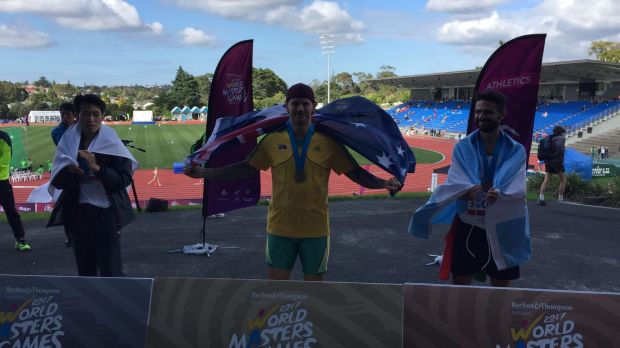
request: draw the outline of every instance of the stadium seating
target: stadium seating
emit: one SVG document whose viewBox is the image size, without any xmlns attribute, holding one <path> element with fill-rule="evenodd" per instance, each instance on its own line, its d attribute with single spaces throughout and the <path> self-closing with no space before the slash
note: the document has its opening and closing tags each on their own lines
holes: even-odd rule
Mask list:
<svg viewBox="0 0 620 348">
<path fill-rule="evenodd" d="M 445 101 L 441 102 L 412 100 L 387 110 L 401 128 L 433 129 L 451 133 L 466 133 L 468 117 L 471 105 L 471 101 Z M 570 131 L 576 130 L 596 120 L 615 112 L 620 111 L 620 101 L 614 101 L 598 103 L 592 103 L 588 101 L 568 101 L 554 103 L 542 102 L 538 103 L 535 119 L 533 134 L 535 139 L 539 139 L 542 135 L 550 133 L 555 125 L 562 125 Z"/>
<path fill-rule="evenodd" d="M 400 127 L 411 127 L 429 129 L 435 129 L 450 132 L 465 132 L 467 127 L 467 120 L 471 103 L 468 101 L 448 101 L 444 102 L 422 101 L 409 101 L 387 111 L 393 117 Z"/>
</svg>

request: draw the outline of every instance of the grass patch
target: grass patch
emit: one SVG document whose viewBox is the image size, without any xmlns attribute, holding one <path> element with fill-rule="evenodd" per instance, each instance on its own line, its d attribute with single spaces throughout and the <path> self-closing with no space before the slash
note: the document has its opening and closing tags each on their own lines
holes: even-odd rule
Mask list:
<svg viewBox="0 0 620 348">
<path fill-rule="evenodd" d="M 39 220 L 43 220 L 43 219 L 47 220 L 51 217 L 51 212 L 27 212 L 29 213 L 20 212 L 20 217 L 23 222 Z M 0 217 L 0 221 L 4 223 L 8 223 L 6 216 L 6 214 L 1 214 Z"/>
<path fill-rule="evenodd" d="M 411 148 L 415 155 L 416 159 L 416 163 L 434 163 L 439 162 L 443 158 L 442 154 L 437 152 L 424 149 L 416 148 L 413 147 Z M 348 148 L 349 151 L 360 166 L 373 163 L 366 158 L 352 149 Z"/>
<path fill-rule="evenodd" d="M 121 125 L 111 126 L 117 133 L 119 138 L 131 140 L 135 146 L 147 151 L 142 152 L 132 148 L 129 149 L 139 163 L 141 169 L 160 168 L 171 168 L 173 163 L 184 160 L 189 154 L 190 147 L 203 133 L 206 125 L 200 124 L 189 125 L 183 124 L 173 124 L 163 125 L 156 124 L 152 125 Z M 4 128 L 13 138 L 13 166 L 17 167 L 22 159 L 31 158 L 35 169 L 42 165 L 47 169 L 47 161 L 53 159 L 56 149 L 50 136 L 53 126 L 32 126 L 28 127 L 8 127 Z M 417 163 L 436 163 L 443 158 L 441 154 L 436 152 L 417 148 L 412 148 L 415 154 Z M 356 152 L 351 151 L 351 153 L 361 166 L 372 163 Z"/>
<path fill-rule="evenodd" d="M 172 168 L 172 163 L 184 160 L 189 154 L 190 146 L 205 132 L 205 125 L 201 124 L 193 125 L 177 124 L 163 125 L 153 124 L 155 125 L 123 125 L 111 126 L 117 133 L 119 138 L 131 140 L 135 146 L 147 151 L 142 152 L 132 148 L 129 149 L 139 163 L 141 168 L 145 169 L 157 167 L 162 168 Z M 53 126 L 31 126 L 29 127 L 8 127 L 3 129 L 13 136 L 13 140 L 20 140 L 14 143 L 13 164 L 18 163 L 23 158 L 31 158 L 33 162 L 33 168 L 43 165 L 47 169 L 47 160 L 52 160 L 56 149 L 50 136 Z"/>
</svg>

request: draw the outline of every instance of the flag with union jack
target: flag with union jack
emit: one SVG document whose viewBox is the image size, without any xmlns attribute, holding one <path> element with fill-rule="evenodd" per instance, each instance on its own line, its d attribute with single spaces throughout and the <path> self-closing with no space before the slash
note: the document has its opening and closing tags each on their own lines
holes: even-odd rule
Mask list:
<svg viewBox="0 0 620 348">
<path fill-rule="evenodd" d="M 338 142 L 357 152 L 404 183 L 407 174 L 415 171 L 415 157 L 392 117 L 377 105 L 362 97 L 351 97 L 335 101 L 318 110 L 312 117 L 316 130 L 330 136 Z M 236 147 L 256 139 L 262 135 L 284 128 L 289 117 L 284 105 L 278 105 L 260 111 L 256 111 L 235 117 L 222 117 L 217 120 L 212 133 L 205 145 L 188 157 L 186 161 L 188 165 L 202 165 L 211 161 L 218 156 L 232 150 Z"/>
</svg>

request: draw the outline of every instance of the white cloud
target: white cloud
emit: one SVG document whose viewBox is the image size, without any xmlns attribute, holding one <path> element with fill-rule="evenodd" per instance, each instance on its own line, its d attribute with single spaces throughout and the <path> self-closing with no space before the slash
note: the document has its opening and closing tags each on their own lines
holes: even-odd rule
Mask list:
<svg viewBox="0 0 620 348">
<path fill-rule="evenodd" d="M 490 44 L 497 46 L 498 40 L 506 40 L 527 32 L 524 28 L 500 18 L 497 12 L 493 12 L 489 17 L 473 20 L 456 20 L 444 24 L 439 28 L 438 35 L 438 40 L 441 42 L 462 45 L 473 45 L 486 46 Z"/>
<path fill-rule="evenodd" d="M 283 7 L 295 6 L 301 3 L 301 0 L 169 0 L 184 8 L 192 9 L 196 9 L 219 14 L 225 17 L 234 18 L 259 19 L 262 14 L 272 9 Z"/>
<path fill-rule="evenodd" d="M 457 13 L 472 12 L 479 11 L 485 9 L 489 9 L 493 8 L 497 5 L 506 2 L 506 0 L 428 0 L 426 5 L 426 9 L 431 11 L 452 12 Z"/>
<path fill-rule="evenodd" d="M 152 32 L 156 35 L 161 35 L 163 32 L 163 25 L 159 22 L 155 22 L 148 24 L 147 22 L 146 26 L 151 29 Z"/>
<path fill-rule="evenodd" d="M 52 41 L 48 35 L 44 33 L 28 28 L 14 27 L 2 24 L 0 24 L 0 47 L 23 48 L 28 48 L 45 47 L 51 45 Z"/>
<path fill-rule="evenodd" d="M 156 33 L 163 31 L 163 26 L 157 22 L 149 24 L 143 22 L 136 8 L 124 0 L 66 0 L 62 1 L 46 0 L 2 0 L 0 4 L 0 12 L 13 13 L 28 13 L 51 18 L 60 25 L 72 29 L 92 31 L 113 30 L 150 31 Z"/>
<path fill-rule="evenodd" d="M 467 50 L 479 56 L 488 55 L 495 48 L 500 39 L 505 41 L 520 35 L 532 33 L 547 33 L 545 52 L 545 61 L 551 61 L 589 58 L 588 49 L 592 41 L 601 39 L 616 40 L 620 37 L 620 4 L 615 0 L 600 0 L 589 2 L 558 0 L 545 0 L 535 7 L 518 8 L 511 10 L 505 10 L 499 13 L 493 12 L 490 16 L 473 20 L 465 20 L 455 17 L 448 22 L 440 26 L 437 32 L 437 37 L 440 42 L 458 45 Z"/>
<path fill-rule="evenodd" d="M 290 7 L 271 10 L 266 13 L 266 21 L 271 24 L 279 24 L 303 32 L 315 34 L 329 32 L 335 33 L 340 32 L 344 33 L 359 32 L 364 28 L 362 22 L 354 20 L 345 9 L 342 9 L 338 3 L 334 2 L 316 0 L 309 5 L 299 10 Z"/>
<path fill-rule="evenodd" d="M 336 41 L 339 43 L 361 43 L 365 41 L 361 34 L 357 33 L 348 33 L 340 35 L 336 35 Z"/>
<path fill-rule="evenodd" d="M 620 5 L 617 0 L 600 0 L 587 2 L 558 0 L 544 0 L 537 8 L 533 9 L 532 14 L 541 13 L 550 21 L 555 23 L 566 32 L 586 32 L 583 34 L 592 33 L 599 33 L 602 35 L 612 35 L 620 33 Z"/>
<path fill-rule="evenodd" d="M 328 33 L 336 33 L 342 38 L 341 43 L 358 43 L 363 41 L 362 33 L 364 26 L 361 21 L 353 19 L 349 13 L 339 3 L 332 1 L 314 0 L 309 4 L 305 6 L 301 0 L 167 0 L 172 1 L 182 8 L 196 9 L 219 14 L 225 17 L 258 21 L 273 25 L 289 28 L 300 32 L 313 34 Z"/>
<path fill-rule="evenodd" d="M 181 42 L 186 45 L 207 46 L 214 45 L 216 41 L 214 37 L 207 35 L 204 31 L 190 27 L 188 27 L 179 32 L 179 34 L 181 37 Z"/>
</svg>

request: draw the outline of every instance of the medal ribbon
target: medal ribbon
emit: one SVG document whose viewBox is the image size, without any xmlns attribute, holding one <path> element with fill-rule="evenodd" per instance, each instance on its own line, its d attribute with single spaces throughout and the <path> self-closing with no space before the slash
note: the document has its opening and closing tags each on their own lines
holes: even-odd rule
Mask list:
<svg viewBox="0 0 620 348">
<path fill-rule="evenodd" d="M 290 139 L 294 157 L 296 172 L 300 173 L 304 172 L 305 161 L 311 138 L 314 132 L 314 128 L 313 124 L 310 124 L 302 143 L 302 150 L 300 155 L 298 149 L 298 145 L 290 120 L 287 123 L 287 131 Z"/>
</svg>

